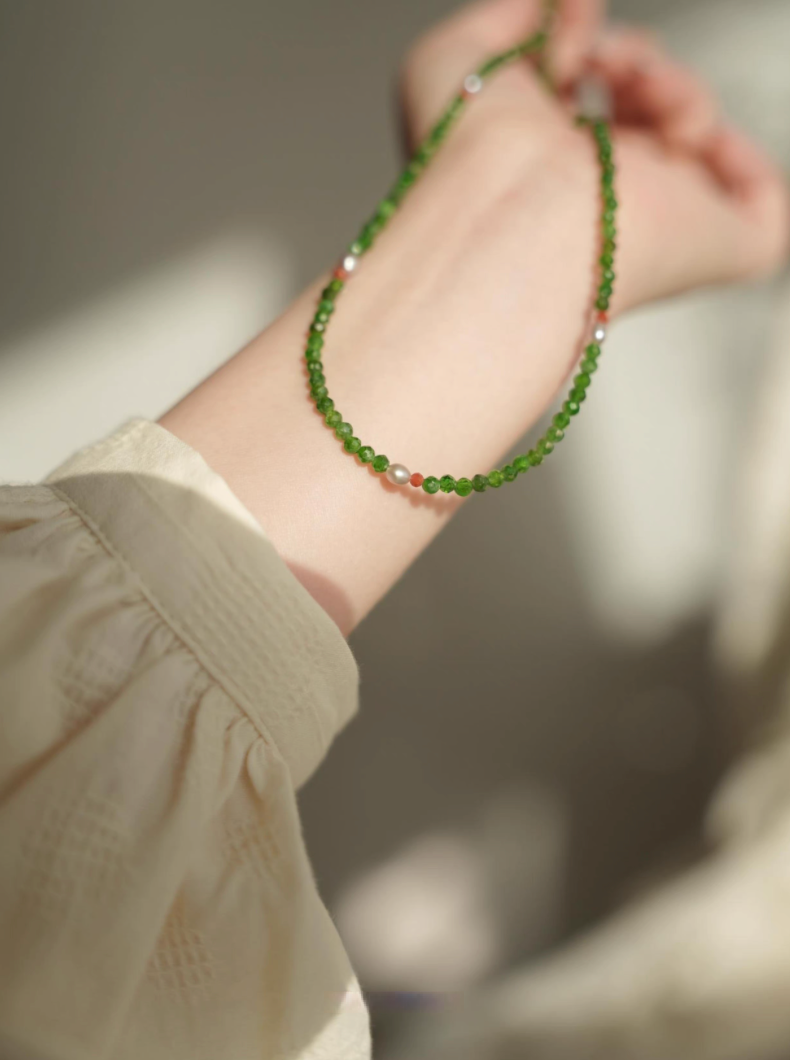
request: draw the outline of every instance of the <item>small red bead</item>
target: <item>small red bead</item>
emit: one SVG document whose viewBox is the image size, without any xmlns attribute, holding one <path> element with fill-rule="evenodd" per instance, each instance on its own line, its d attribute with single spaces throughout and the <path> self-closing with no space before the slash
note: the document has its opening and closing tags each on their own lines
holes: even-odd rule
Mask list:
<svg viewBox="0 0 790 1060">
<path fill-rule="evenodd" d="M 609 314 L 605 311 L 599 311 L 597 314 L 597 320 L 602 323 L 608 323 L 609 319 Z"/>
<path fill-rule="evenodd" d="M 333 272 L 333 277 L 340 280 L 344 281 L 348 278 L 349 274 L 342 266 L 337 266 Z"/>
<path fill-rule="evenodd" d="M 411 475 L 410 480 L 410 484 L 414 487 L 420 487 L 423 483 L 425 477 L 421 474 L 416 472 Z"/>
</svg>

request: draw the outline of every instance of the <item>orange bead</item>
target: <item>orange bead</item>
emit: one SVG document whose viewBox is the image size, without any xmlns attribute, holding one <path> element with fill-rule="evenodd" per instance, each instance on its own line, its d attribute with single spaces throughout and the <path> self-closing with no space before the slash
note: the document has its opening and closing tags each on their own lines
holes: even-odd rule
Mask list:
<svg viewBox="0 0 790 1060">
<path fill-rule="evenodd" d="M 333 272 L 333 277 L 340 280 L 344 281 L 348 278 L 349 274 L 342 266 L 337 266 Z"/>
<path fill-rule="evenodd" d="M 422 486 L 425 477 L 421 474 L 416 472 L 411 475 L 409 480 L 411 485 L 414 487 L 418 487 Z"/>
<path fill-rule="evenodd" d="M 597 314 L 597 320 L 603 323 L 608 323 L 609 319 L 609 314 L 604 311 L 599 311 Z"/>
</svg>

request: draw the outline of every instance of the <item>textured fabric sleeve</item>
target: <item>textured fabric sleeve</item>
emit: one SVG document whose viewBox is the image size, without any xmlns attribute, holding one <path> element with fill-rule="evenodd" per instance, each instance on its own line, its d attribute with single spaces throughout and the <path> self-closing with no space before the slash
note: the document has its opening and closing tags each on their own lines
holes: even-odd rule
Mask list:
<svg viewBox="0 0 790 1060">
<path fill-rule="evenodd" d="M 45 1060 L 201 1060 L 360 1059 L 370 1055 L 367 1016 L 356 979 L 317 891 L 301 837 L 294 790 L 316 768 L 335 734 L 355 711 L 358 671 L 339 630 L 290 573 L 248 512 L 197 454 L 156 424 L 135 420 L 109 439 L 76 455 L 39 486 L 0 486 L 0 967 L 0 1055 Z"/>
</svg>

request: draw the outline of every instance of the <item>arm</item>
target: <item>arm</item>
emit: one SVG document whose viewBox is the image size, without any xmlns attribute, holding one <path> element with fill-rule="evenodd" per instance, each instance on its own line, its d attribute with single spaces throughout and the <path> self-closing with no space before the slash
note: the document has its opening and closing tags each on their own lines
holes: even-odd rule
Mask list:
<svg viewBox="0 0 790 1060">
<path fill-rule="evenodd" d="M 461 120 L 339 301 L 325 351 L 333 396 L 362 439 L 413 470 L 457 476 L 487 471 L 551 403 L 586 339 L 597 249 L 597 171 L 589 134 L 572 128 L 564 103 L 547 93 L 526 63 L 499 73 Z M 200 452 L 259 519 L 279 552 L 345 633 L 355 627 L 458 508 L 459 499 L 395 488 L 373 473 L 365 474 L 344 454 L 308 401 L 301 352 L 320 280 L 258 338 L 162 418 L 161 423 Z M 620 34 L 594 60 L 614 91 L 617 109 L 626 119 L 615 143 L 622 220 L 616 312 L 689 286 L 759 273 L 780 261 L 787 238 L 786 196 L 780 181 L 760 153 L 722 128 L 705 92 L 640 38 Z M 417 137 L 479 60 L 527 34 L 535 23 L 537 4 L 492 0 L 465 10 L 420 41 L 407 63 L 404 90 L 408 129 Z M 563 84 L 578 76 L 595 28 L 597 6 L 589 0 L 566 0 L 557 37 L 556 69 Z"/>
</svg>

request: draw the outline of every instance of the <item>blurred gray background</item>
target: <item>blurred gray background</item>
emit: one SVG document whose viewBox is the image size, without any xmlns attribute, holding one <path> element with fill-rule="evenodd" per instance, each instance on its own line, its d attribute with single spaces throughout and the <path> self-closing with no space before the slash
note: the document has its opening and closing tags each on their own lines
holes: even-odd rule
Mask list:
<svg viewBox="0 0 790 1060">
<path fill-rule="evenodd" d="M 321 887 L 369 993 L 382 1048 L 404 1010 L 427 994 L 455 991 L 550 947 L 604 916 L 644 875 L 696 848 L 702 809 L 730 754 L 731 717 L 709 658 L 710 615 L 723 577 L 733 523 L 733 482 L 748 437 L 760 367 L 769 346 L 777 284 L 703 294 L 618 322 L 591 406 L 555 460 L 523 486 L 471 503 L 352 638 L 362 675 L 362 711 L 301 798 L 308 843 Z M 447 0 L 224 1 L 6 0 L 0 7 L 0 202 L 0 478 L 37 479 L 75 449 L 136 414 L 155 417 L 276 315 L 294 293 L 334 259 L 388 183 L 400 160 L 394 85 L 399 58 L 412 38 L 454 6 Z M 790 8 L 784 0 L 619 0 L 614 16 L 645 21 L 660 31 L 674 52 L 711 78 L 729 111 L 789 164 Z"/>
</svg>

